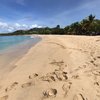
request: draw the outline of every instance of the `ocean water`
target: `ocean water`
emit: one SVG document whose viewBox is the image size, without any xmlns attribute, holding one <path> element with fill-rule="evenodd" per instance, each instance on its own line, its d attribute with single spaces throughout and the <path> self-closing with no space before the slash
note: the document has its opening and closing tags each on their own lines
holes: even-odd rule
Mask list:
<svg viewBox="0 0 100 100">
<path fill-rule="evenodd" d="M 40 39 L 39 37 L 32 38 L 29 36 L 0 36 L 0 52 L 2 52 L 8 49 L 9 48 L 13 47 L 20 44 L 25 45 L 26 42 L 26 44 L 30 42 L 31 43 L 36 43 L 41 40 Z"/>
</svg>

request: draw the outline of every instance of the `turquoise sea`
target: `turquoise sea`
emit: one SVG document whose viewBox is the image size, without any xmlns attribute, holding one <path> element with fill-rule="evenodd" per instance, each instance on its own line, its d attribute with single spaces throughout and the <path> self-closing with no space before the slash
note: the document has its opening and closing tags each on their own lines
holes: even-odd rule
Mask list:
<svg viewBox="0 0 100 100">
<path fill-rule="evenodd" d="M 41 40 L 39 37 L 35 38 L 31 38 L 30 36 L 0 36 L 0 52 L 1 52 L 8 49 L 8 48 L 13 47 L 20 44 L 25 45 L 25 43 L 30 43 L 28 44 L 33 43 L 34 43 L 34 44 Z"/>
</svg>

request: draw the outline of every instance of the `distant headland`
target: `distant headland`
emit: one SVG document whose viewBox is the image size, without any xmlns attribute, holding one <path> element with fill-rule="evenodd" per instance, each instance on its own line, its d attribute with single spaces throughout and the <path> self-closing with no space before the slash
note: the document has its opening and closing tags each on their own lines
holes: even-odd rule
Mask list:
<svg viewBox="0 0 100 100">
<path fill-rule="evenodd" d="M 47 34 L 58 35 L 86 35 L 90 36 L 94 35 L 92 36 L 96 35 L 100 35 L 100 21 L 99 19 L 95 19 L 95 16 L 91 14 L 89 16 L 85 18 L 81 21 L 79 22 L 75 22 L 70 25 L 67 26 L 63 28 L 60 27 L 60 25 L 56 25 L 58 26 L 52 28 L 48 27 L 37 28 L 33 28 L 28 30 L 18 30 L 14 32 L 8 33 L 4 33 L 6 34 L 1 33 L 0 36 L 4 36 L 15 35 L 28 35 L 37 34 L 44 35 L 42 34 L 49 35 Z"/>
</svg>

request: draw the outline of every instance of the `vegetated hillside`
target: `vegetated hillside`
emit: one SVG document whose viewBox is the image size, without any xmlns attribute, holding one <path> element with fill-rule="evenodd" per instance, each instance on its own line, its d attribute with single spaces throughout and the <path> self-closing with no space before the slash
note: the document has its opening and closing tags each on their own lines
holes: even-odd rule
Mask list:
<svg viewBox="0 0 100 100">
<path fill-rule="evenodd" d="M 92 14 L 90 15 L 86 18 L 79 22 L 75 22 L 70 25 L 66 26 L 65 28 L 61 28 L 60 25 L 55 26 L 57 27 L 52 28 L 48 27 L 38 28 L 33 28 L 29 30 L 18 30 L 14 32 L 5 34 L 0 34 L 3 35 L 22 35 L 37 34 L 42 34 L 40 35 L 45 34 L 53 34 L 68 35 L 100 35 L 100 21 L 99 19 L 95 19 L 95 15 L 94 17 Z"/>
</svg>

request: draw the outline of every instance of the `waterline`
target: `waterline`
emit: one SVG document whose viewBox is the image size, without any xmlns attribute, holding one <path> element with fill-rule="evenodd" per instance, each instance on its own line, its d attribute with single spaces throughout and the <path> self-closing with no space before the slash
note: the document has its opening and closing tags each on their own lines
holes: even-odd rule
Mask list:
<svg viewBox="0 0 100 100">
<path fill-rule="evenodd" d="M 41 40 L 41 38 L 39 37 L 33 37 L 33 38 L 30 36 L 5 36 L 1 37 L 0 35 L 0 53 L 7 51 L 6 52 L 10 49 L 12 50 L 13 49 L 17 47 L 17 48 L 21 48 L 25 46 L 26 48 L 30 47 L 30 45 L 34 44 Z"/>
</svg>

